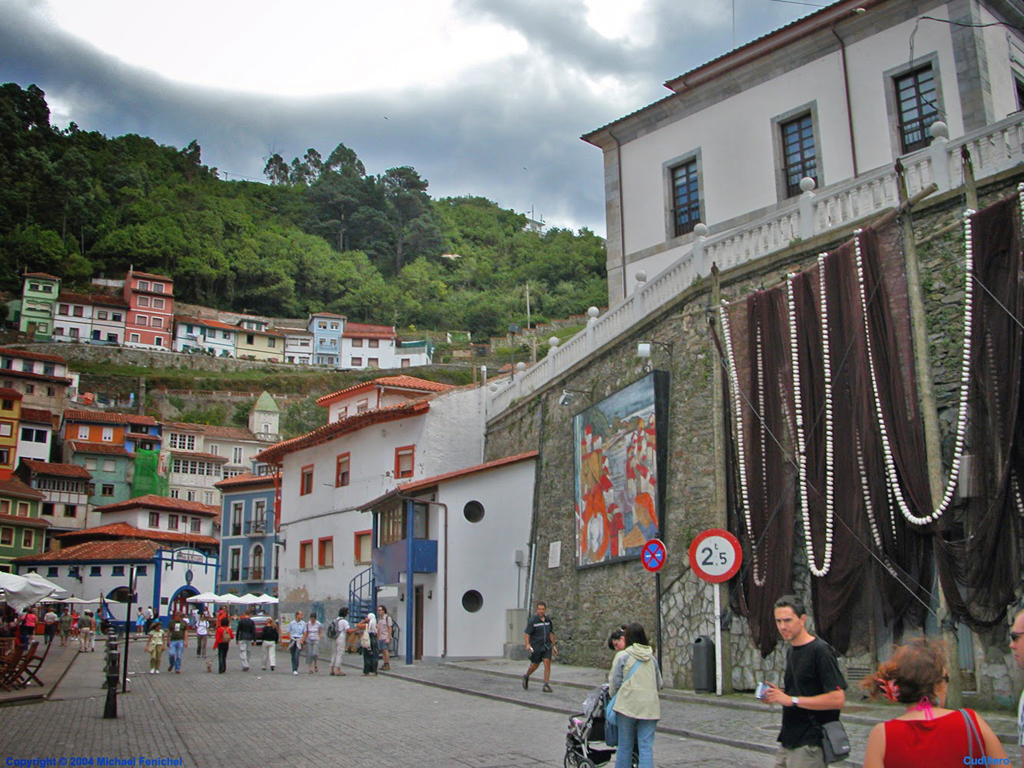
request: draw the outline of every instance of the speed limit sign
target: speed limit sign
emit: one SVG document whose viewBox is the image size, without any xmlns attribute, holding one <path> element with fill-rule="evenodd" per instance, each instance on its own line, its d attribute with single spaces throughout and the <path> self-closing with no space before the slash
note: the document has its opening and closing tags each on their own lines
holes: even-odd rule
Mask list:
<svg viewBox="0 0 1024 768">
<path fill-rule="evenodd" d="M 708 582 L 717 583 L 728 581 L 738 572 L 742 562 L 742 552 L 739 542 L 733 534 L 723 529 L 708 529 L 699 534 L 692 542 L 689 549 L 689 562 L 698 577 Z"/>
</svg>

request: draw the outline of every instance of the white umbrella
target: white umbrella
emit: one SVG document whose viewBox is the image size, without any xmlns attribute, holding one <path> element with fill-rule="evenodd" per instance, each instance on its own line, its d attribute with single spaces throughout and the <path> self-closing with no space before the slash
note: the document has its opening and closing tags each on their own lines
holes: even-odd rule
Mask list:
<svg viewBox="0 0 1024 768">
<path fill-rule="evenodd" d="M 278 604 L 279 602 L 278 598 L 271 596 L 267 594 L 261 594 L 256 602 L 260 604 Z"/>
<path fill-rule="evenodd" d="M 77 605 L 97 604 L 101 602 L 99 598 L 91 599 L 86 599 L 74 597 L 70 597 L 55 601 L 62 604 Z"/>
<path fill-rule="evenodd" d="M 217 603 L 226 604 L 240 604 L 243 602 L 238 596 L 230 594 L 224 594 L 226 595 L 217 596 L 213 602 Z"/>
<path fill-rule="evenodd" d="M 23 576 L 8 573 L 0 572 L 0 588 L 3 592 L 8 604 L 20 611 L 42 600 L 55 592 L 65 590 L 35 574 L 30 574 Z"/>
<path fill-rule="evenodd" d="M 186 599 L 186 603 L 209 603 L 216 602 L 219 596 L 212 592 L 204 592 Z"/>
<path fill-rule="evenodd" d="M 239 603 L 248 605 L 257 604 L 261 602 L 259 597 L 251 593 L 248 593 L 237 599 Z"/>
</svg>

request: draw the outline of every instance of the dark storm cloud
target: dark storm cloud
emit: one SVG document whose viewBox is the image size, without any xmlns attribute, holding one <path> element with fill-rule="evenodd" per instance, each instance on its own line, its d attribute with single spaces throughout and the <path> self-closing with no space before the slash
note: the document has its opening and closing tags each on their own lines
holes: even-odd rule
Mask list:
<svg viewBox="0 0 1024 768">
<path fill-rule="evenodd" d="M 559 3 L 553 12 L 527 0 L 467 0 L 460 6 L 466 15 L 483 15 L 521 33 L 528 42 L 528 52 L 467 70 L 455 83 L 436 88 L 399 88 L 378 94 L 293 98 L 247 94 L 178 83 L 124 63 L 45 23 L 33 0 L 14 1 L 0 19 L 0 81 L 39 85 L 58 110 L 65 110 L 81 128 L 114 136 L 133 132 L 179 148 L 195 138 L 203 148 L 203 161 L 234 177 L 261 179 L 266 157 L 277 151 L 288 161 L 313 146 L 325 156 L 340 142 L 355 150 L 371 174 L 399 165 L 413 165 L 429 182 L 433 196 L 479 195 L 524 213 L 532 208 L 549 223 L 604 231 L 603 169 L 600 151 L 578 140 L 580 135 L 666 94 L 660 83 L 722 52 L 729 41 L 718 29 L 717 44 L 697 46 L 702 30 L 671 0 L 653 3 L 655 41 L 642 50 L 624 40 L 607 40 L 587 26 L 584 6 L 573 2 Z M 629 94 L 626 107 L 587 88 L 579 75 L 625 77 Z"/>
</svg>

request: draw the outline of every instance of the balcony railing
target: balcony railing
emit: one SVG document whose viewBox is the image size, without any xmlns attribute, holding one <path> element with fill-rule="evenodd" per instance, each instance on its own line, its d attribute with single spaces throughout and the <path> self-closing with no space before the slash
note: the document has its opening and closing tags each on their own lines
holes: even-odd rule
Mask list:
<svg viewBox="0 0 1024 768">
<path fill-rule="evenodd" d="M 266 520 L 257 520 L 255 521 L 248 521 L 244 523 L 243 530 L 245 536 L 262 536 L 267 535 L 270 531 Z"/>
<path fill-rule="evenodd" d="M 777 206 L 760 218 L 712 236 L 697 236 L 693 243 L 674 249 L 675 260 L 657 276 L 639 283 L 635 291 L 600 317 L 591 318 L 583 331 L 550 351 L 544 359 L 510 380 L 496 384 L 496 391 L 487 391 L 487 419 L 496 417 L 520 398 L 537 390 L 680 295 L 698 279 L 707 276 L 713 263 L 723 270 L 784 250 L 792 244 L 851 224 L 898 204 L 897 177 L 892 163 L 816 191 L 808 191 Z M 963 184 L 961 149 L 969 150 L 976 179 L 992 176 L 1024 162 L 1024 113 L 1018 113 L 952 141 L 939 136 L 926 148 L 901 157 L 909 195 L 915 195 L 933 182 L 941 193 Z"/>
</svg>

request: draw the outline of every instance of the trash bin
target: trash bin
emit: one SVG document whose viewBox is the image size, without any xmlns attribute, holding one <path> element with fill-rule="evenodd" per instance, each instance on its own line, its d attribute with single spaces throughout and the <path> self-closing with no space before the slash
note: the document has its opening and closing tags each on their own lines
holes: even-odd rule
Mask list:
<svg viewBox="0 0 1024 768">
<path fill-rule="evenodd" d="M 702 692 L 709 693 L 716 691 L 716 666 L 714 641 L 706 636 L 699 636 L 693 642 L 693 678 L 694 690 L 698 693 Z"/>
</svg>

